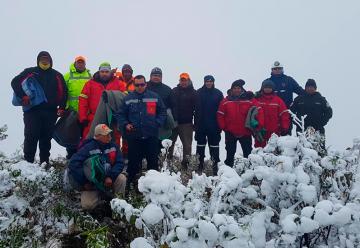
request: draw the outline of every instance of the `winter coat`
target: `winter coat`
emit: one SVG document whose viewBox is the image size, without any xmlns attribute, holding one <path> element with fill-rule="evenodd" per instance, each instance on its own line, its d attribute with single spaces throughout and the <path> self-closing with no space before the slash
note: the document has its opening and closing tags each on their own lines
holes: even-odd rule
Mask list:
<svg viewBox="0 0 360 248">
<path fill-rule="evenodd" d="M 120 108 L 119 112 L 115 114 L 119 127 L 123 134 L 126 138 L 141 139 L 145 139 L 151 137 L 158 137 L 160 127 L 163 126 L 167 116 L 166 109 L 164 104 L 160 97 L 154 92 L 150 91 L 146 89 L 143 93 L 139 93 L 135 91 L 130 93 L 124 98 L 124 102 Z M 126 130 L 126 125 L 131 123 L 134 127 L 134 130 L 130 132 Z"/>
<path fill-rule="evenodd" d="M 282 73 L 283 74 L 277 75 L 272 74 L 270 78 L 267 79 L 270 80 L 275 83 L 274 84 L 275 86 L 274 91 L 284 102 L 288 108 L 290 108 L 289 107 L 293 100 L 293 93 L 296 93 L 297 95 L 301 95 L 305 93 L 304 89 L 300 86 L 299 85 L 293 78 Z"/>
<path fill-rule="evenodd" d="M 81 73 L 76 70 L 74 63 L 73 62 L 70 66 L 70 71 L 64 75 L 64 77 L 67 89 L 67 99 L 66 108 L 74 111 L 78 111 L 79 105 L 79 96 L 86 82 L 90 80 L 92 76 L 91 75 L 90 71 L 87 69 Z"/>
<path fill-rule="evenodd" d="M 81 122 L 85 121 L 92 122 L 101 97 L 104 90 L 117 90 L 122 92 L 126 91 L 126 87 L 123 81 L 121 81 L 115 77 L 114 77 L 106 84 L 101 83 L 98 72 L 94 74 L 93 78 L 86 83 L 79 97 L 79 121 Z"/>
<path fill-rule="evenodd" d="M 197 90 L 197 99 L 195 109 L 195 116 L 194 118 L 195 130 L 200 130 L 210 132 L 221 132 L 217 122 L 217 113 L 220 103 L 224 99 L 223 95 L 221 91 L 215 88 L 208 89 L 205 85 L 203 87 Z"/>
<path fill-rule="evenodd" d="M 193 123 L 193 119 L 195 110 L 196 100 L 196 92 L 194 88 L 193 87 L 192 82 L 188 87 L 184 88 L 179 85 L 173 89 L 174 105 L 175 103 L 173 115 L 174 113 L 174 118 L 178 123 L 179 124 L 184 124 Z"/>
<path fill-rule="evenodd" d="M 66 103 L 66 95 L 67 97 L 65 82 L 62 74 L 52 68 L 52 60 L 49 53 L 46 54 L 50 57 L 51 63 L 51 67 L 46 70 L 41 69 L 39 66 L 28 68 L 22 72 L 12 80 L 11 85 L 13 89 L 16 96 L 21 99 L 26 95 L 22 88 L 22 84 L 23 80 L 31 76 L 35 78 L 43 89 L 46 97 L 47 101 L 32 108 L 31 111 L 39 109 L 52 110 L 56 111 L 57 107 L 63 108 L 64 110 Z M 37 66 L 39 63 L 40 55 L 39 53 L 37 60 Z"/>
<path fill-rule="evenodd" d="M 220 129 L 229 132 L 233 135 L 237 137 L 250 136 L 252 133 L 250 129 L 245 127 L 245 124 L 249 109 L 253 106 L 258 107 L 258 112 L 257 116 L 258 120 L 258 124 L 257 129 L 261 129 L 264 125 L 264 116 L 262 108 L 260 107 L 258 103 L 253 97 L 253 92 L 243 92 L 239 97 L 231 96 L 223 99 L 220 104 L 219 108 L 217 112 L 217 119 Z"/>
<path fill-rule="evenodd" d="M 282 131 L 285 132 L 289 129 L 290 125 L 290 115 L 286 106 L 283 100 L 274 93 L 272 94 L 266 94 L 260 93 L 256 98 L 259 104 L 262 108 L 264 113 L 264 127 L 266 130 L 266 139 L 271 136 L 272 132 L 277 134 L 280 135 Z"/>
<path fill-rule="evenodd" d="M 296 114 L 299 119 L 301 116 L 308 115 L 305 119 L 305 128 L 310 126 L 322 133 L 326 133 L 324 127 L 328 122 L 331 118 L 333 113 L 331 107 L 327 101 L 325 97 L 323 97 L 319 92 L 315 92 L 317 93 L 311 95 L 306 93 L 305 95 L 300 96 L 296 97 L 293 103 L 290 108 L 291 111 Z M 300 127 L 297 127 L 297 130 L 300 131 Z"/>
<path fill-rule="evenodd" d="M 69 173 L 81 186 L 89 182 L 84 173 L 84 162 L 89 158 L 96 155 L 100 155 L 104 163 L 110 164 L 110 169 L 106 173 L 106 177 L 110 177 L 112 180 L 114 182 L 123 169 L 123 161 L 121 153 L 118 146 L 115 143 L 111 142 L 107 144 L 104 144 L 94 139 L 89 139 L 84 141 L 81 148 L 72 157 L 69 163 L 68 170 L 69 168 Z"/>
<path fill-rule="evenodd" d="M 172 89 L 168 86 L 160 82 L 161 83 L 155 83 L 151 81 L 147 82 L 147 89 L 156 93 L 159 95 L 165 105 L 166 108 L 169 109 L 173 109 L 174 103 L 174 99 L 172 95 Z"/>
</svg>

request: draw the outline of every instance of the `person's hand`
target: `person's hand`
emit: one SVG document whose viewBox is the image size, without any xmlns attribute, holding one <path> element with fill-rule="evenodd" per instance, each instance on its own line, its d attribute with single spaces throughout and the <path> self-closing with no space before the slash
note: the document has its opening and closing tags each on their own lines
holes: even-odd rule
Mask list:
<svg viewBox="0 0 360 248">
<path fill-rule="evenodd" d="M 129 131 L 133 131 L 134 127 L 132 124 L 127 124 L 126 126 L 126 130 Z"/>
<path fill-rule="evenodd" d="M 104 183 L 105 187 L 110 188 L 112 185 L 112 179 L 110 177 L 106 177 Z"/>
<path fill-rule="evenodd" d="M 93 189 L 92 185 L 90 183 L 86 183 L 84 186 L 85 191 L 89 191 Z"/>
<path fill-rule="evenodd" d="M 25 106 L 30 105 L 30 97 L 26 95 L 22 97 L 22 105 Z"/>
<path fill-rule="evenodd" d="M 60 108 L 57 110 L 57 114 L 59 117 L 63 117 L 65 113 L 65 110 Z"/>
</svg>

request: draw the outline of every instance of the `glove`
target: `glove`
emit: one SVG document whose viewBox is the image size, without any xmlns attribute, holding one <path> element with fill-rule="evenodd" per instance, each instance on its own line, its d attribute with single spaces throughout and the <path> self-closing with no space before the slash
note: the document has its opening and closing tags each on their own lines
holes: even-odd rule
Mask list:
<svg viewBox="0 0 360 248">
<path fill-rule="evenodd" d="M 30 97 L 26 95 L 22 97 L 22 105 L 25 106 L 30 105 Z"/>
<path fill-rule="evenodd" d="M 65 113 L 65 110 L 60 108 L 57 110 L 57 114 L 59 117 L 63 117 Z"/>
</svg>

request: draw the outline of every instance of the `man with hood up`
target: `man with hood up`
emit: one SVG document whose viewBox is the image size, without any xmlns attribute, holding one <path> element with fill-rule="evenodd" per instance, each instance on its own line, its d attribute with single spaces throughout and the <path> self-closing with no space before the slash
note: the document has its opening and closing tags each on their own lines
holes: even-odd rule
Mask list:
<svg viewBox="0 0 360 248">
<path fill-rule="evenodd" d="M 197 90 L 197 98 L 195 110 L 195 139 L 197 142 L 197 146 L 196 153 L 199 157 L 199 173 L 201 174 L 203 170 L 204 166 L 205 150 L 206 144 L 208 142 L 211 159 L 213 162 L 213 174 L 216 175 L 217 173 L 217 164 L 220 160 L 219 155 L 219 145 L 221 138 L 221 131 L 219 127 L 217 122 L 217 118 L 216 114 L 220 103 L 224 97 L 221 91 L 215 88 L 214 84 L 215 80 L 212 75 L 208 75 L 204 77 L 204 86 Z"/>
<path fill-rule="evenodd" d="M 64 79 L 62 74 L 52 68 L 53 64 L 52 58 L 48 52 L 42 50 L 37 57 L 37 66 L 35 67 L 27 68 L 12 80 L 11 85 L 17 98 L 21 100 L 22 107 L 23 106 L 31 107 L 24 111 L 24 124 L 25 128 L 24 135 L 24 159 L 32 164 L 35 159 L 35 154 L 37 149 L 37 145 L 39 142 L 40 158 L 40 163 L 44 162 L 49 163 L 51 144 L 51 140 L 57 118 L 57 114 L 61 115 L 65 109 L 66 99 L 66 88 Z M 34 106 L 31 97 L 25 93 L 23 86 L 23 82 L 32 77 L 38 84 L 43 91 L 45 100 L 41 103 Z"/>
</svg>

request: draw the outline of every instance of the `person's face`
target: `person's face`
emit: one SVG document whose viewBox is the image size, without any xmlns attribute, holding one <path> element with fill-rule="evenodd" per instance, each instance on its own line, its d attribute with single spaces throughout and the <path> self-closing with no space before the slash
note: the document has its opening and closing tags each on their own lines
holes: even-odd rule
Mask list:
<svg viewBox="0 0 360 248">
<path fill-rule="evenodd" d="M 184 78 L 180 78 L 180 81 L 179 82 L 181 87 L 185 88 L 189 86 L 189 79 Z"/>
<path fill-rule="evenodd" d="M 82 72 L 85 71 L 86 67 L 86 65 L 85 61 L 81 60 L 77 60 L 79 61 L 76 61 L 74 65 L 75 65 L 75 67 L 78 72 Z"/>
<path fill-rule="evenodd" d="M 110 132 L 109 134 L 105 135 L 98 135 L 96 136 L 96 140 L 100 141 L 102 143 L 106 144 L 110 143 L 111 139 L 112 139 L 111 134 Z"/>
<path fill-rule="evenodd" d="M 210 89 L 213 88 L 214 84 L 214 82 L 210 81 L 206 81 L 205 84 L 206 88 Z"/>
<path fill-rule="evenodd" d="M 150 76 L 150 80 L 155 83 L 159 83 L 162 82 L 162 75 L 160 74 L 153 74 Z"/>
<path fill-rule="evenodd" d="M 272 74 L 277 75 L 279 75 L 283 73 L 283 68 L 281 67 L 276 67 L 278 68 L 273 68 L 272 70 Z"/>
<path fill-rule="evenodd" d="M 316 92 L 316 88 L 312 86 L 307 86 L 309 87 L 305 87 L 305 91 L 309 94 L 311 95 L 315 93 Z"/>
<path fill-rule="evenodd" d="M 273 89 L 269 87 L 265 87 L 264 89 L 263 87 L 263 92 L 266 94 L 271 94 L 273 91 Z"/>
<path fill-rule="evenodd" d="M 136 92 L 141 93 L 143 93 L 145 91 L 146 87 L 146 83 L 144 79 L 142 78 L 140 79 L 136 79 L 134 80 L 134 84 Z"/>
<path fill-rule="evenodd" d="M 39 63 L 41 64 L 47 66 L 45 65 L 50 65 L 50 58 L 47 56 L 42 56 L 41 58 L 40 56 Z"/>
<path fill-rule="evenodd" d="M 128 70 L 126 70 L 122 72 L 123 78 L 127 81 L 129 81 L 132 77 L 132 72 Z"/>
<path fill-rule="evenodd" d="M 241 92 L 242 92 L 242 88 L 240 86 L 236 86 L 232 88 L 232 96 L 240 96 Z"/>
<path fill-rule="evenodd" d="M 104 81 L 106 81 L 110 79 L 111 75 L 111 71 L 107 70 L 100 70 L 99 73 L 100 79 Z"/>
</svg>

